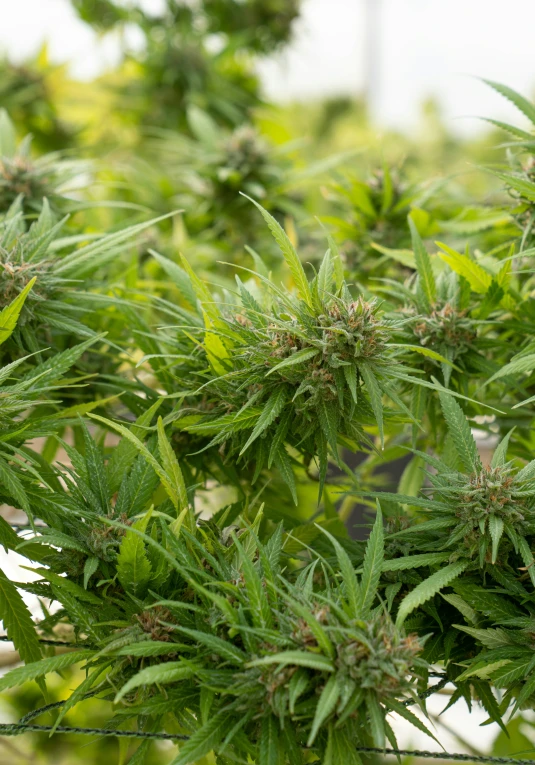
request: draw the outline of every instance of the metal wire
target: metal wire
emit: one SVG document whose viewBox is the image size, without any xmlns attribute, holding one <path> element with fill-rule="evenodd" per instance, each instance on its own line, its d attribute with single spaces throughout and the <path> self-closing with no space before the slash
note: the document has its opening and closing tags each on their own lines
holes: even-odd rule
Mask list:
<svg viewBox="0 0 535 765">
<path fill-rule="evenodd" d="M 384 756 L 408 756 L 423 759 L 431 759 L 478 763 L 493 765 L 535 765 L 535 760 L 526 760 L 513 757 L 496 757 L 484 755 L 476 756 L 462 753 L 434 752 L 422 750 L 383 749 L 375 747 L 356 747 L 356 752 L 364 754 L 376 754 Z M 69 727 L 57 726 L 55 733 L 109 736 L 136 739 L 183 741 L 190 739 L 186 735 L 157 732 L 131 731 L 101 728 Z M 51 733 L 54 727 L 41 725 L 16 723 L 14 724 L 0 724 L 0 735 L 9 736 L 16 736 L 28 732 Z"/>
</svg>

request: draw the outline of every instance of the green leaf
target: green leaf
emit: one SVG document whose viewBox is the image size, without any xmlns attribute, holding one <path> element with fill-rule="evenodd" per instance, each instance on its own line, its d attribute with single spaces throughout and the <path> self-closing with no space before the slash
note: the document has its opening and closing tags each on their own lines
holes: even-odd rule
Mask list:
<svg viewBox="0 0 535 765">
<path fill-rule="evenodd" d="M 206 330 L 204 337 L 204 347 L 210 364 L 212 368 L 217 375 L 223 375 L 227 373 L 228 369 L 225 365 L 225 361 L 228 361 L 230 357 L 229 351 L 218 333 L 212 330 L 214 325 L 208 313 L 203 308 L 203 314 Z"/>
<path fill-rule="evenodd" d="M 36 277 L 33 277 L 25 286 L 13 301 L 4 308 L 0 313 L 0 345 L 6 341 L 11 335 L 15 328 L 21 311 L 27 296 L 36 281 Z"/>
<path fill-rule="evenodd" d="M 100 562 L 98 557 L 90 557 L 86 559 L 84 566 L 84 589 L 88 589 L 87 588 L 89 581 L 93 575 L 97 570 Z"/>
<path fill-rule="evenodd" d="M 0 619 L 9 638 L 13 643 L 21 658 L 25 663 L 36 662 L 41 658 L 41 651 L 34 624 L 30 613 L 20 594 L 13 583 L 9 581 L 4 574 L 0 571 Z"/>
<path fill-rule="evenodd" d="M 357 404 L 357 371 L 355 365 L 346 365 L 343 367 L 343 371 L 345 379 L 352 396 L 353 401 Z"/>
<path fill-rule="evenodd" d="M 95 414 L 88 414 L 91 418 L 102 423 L 108 427 L 118 432 L 132 443 L 132 444 L 151 466 L 159 477 L 168 495 L 174 504 L 179 501 L 178 500 L 173 478 L 168 475 L 158 462 L 153 455 L 134 433 L 124 426 L 120 424 Z"/>
<path fill-rule="evenodd" d="M 320 353 L 320 349 L 303 349 L 293 354 L 273 367 L 267 372 L 266 377 L 279 370 L 299 364 L 312 358 Z"/>
<path fill-rule="evenodd" d="M 384 561 L 382 565 L 382 571 L 395 571 L 408 570 L 424 566 L 432 566 L 444 562 L 450 557 L 450 553 L 421 553 Z"/>
<path fill-rule="evenodd" d="M 494 453 L 490 464 L 491 468 L 502 467 L 506 464 L 506 460 L 508 447 L 510 438 L 514 431 L 513 427 L 504 437 L 498 445 Z"/>
<path fill-rule="evenodd" d="M 479 472 L 482 468 L 481 460 L 478 453 L 476 444 L 469 424 L 463 411 L 454 398 L 446 393 L 440 392 L 439 395 L 442 408 L 456 451 L 466 470 L 470 472 Z"/>
<path fill-rule="evenodd" d="M 532 584 L 535 584 L 535 563 L 531 549 L 528 543 L 524 537 L 520 535 L 519 540 L 519 550 L 525 567 L 530 577 Z"/>
<path fill-rule="evenodd" d="M 448 594 L 442 594 L 441 597 L 460 611 L 467 621 L 474 625 L 478 623 L 479 619 L 476 611 L 460 596 L 454 593 L 450 593 Z"/>
<path fill-rule="evenodd" d="M 509 87 L 498 82 L 482 78 L 482 81 L 507 99 L 522 113 L 528 118 L 533 125 L 535 125 L 535 106 L 524 97 Z"/>
<path fill-rule="evenodd" d="M 310 287 L 303 267 L 296 251 L 285 231 L 280 225 L 262 206 L 249 196 L 242 194 L 258 208 L 268 225 L 274 238 L 278 245 L 291 272 L 299 294 L 306 304 L 312 309 L 313 303 Z"/>
<path fill-rule="evenodd" d="M 244 663 L 247 657 L 245 653 L 231 643 L 216 636 L 208 633 L 179 626 L 177 626 L 176 631 L 180 632 L 203 644 L 210 649 L 213 654 L 219 655 L 228 661 L 240 664 Z"/>
<path fill-rule="evenodd" d="M 2 487 L 4 495 L 8 495 L 15 502 L 17 506 L 24 510 L 31 516 L 31 509 L 28 497 L 23 485 L 18 476 L 8 463 L 0 457 L 0 484 Z"/>
<path fill-rule="evenodd" d="M 426 301 L 428 310 L 433 306 L 436 301 L 436 285 L 432 270 L 430 259 L 412 217 L 409 214 L 408 220 L 411 233 L 414 256 L 419 278 L 419 283 Z"/>
<path fill-rule="evenodd" d="M 188 663 L 187 665 L 180 661 L 166 662 L 147 667 L 141 670 L 131 677 L 115 696 L 114 703 L 118 703 L 127 694 L 131 691 L 141 686 L 149 686 L 157 684 L 167 684 L 191 678 L 194 674 L 194 668 Z"/>
<path fill-rule="evenodd" d="M 103 456 L 89 432 L 80 416 L 79 420 L 83 435 L 85 452 L 85 460 L 89 482 L 92 491 L 98 499 L 101 515 L 107 515 L 109 508 L 110 494 L 104 462 Z"/>
<path fill-rule="evenodd" d="M 329 678 L 326 683 L 318 700 L 315 713 L 307 743 L 307 747 L 311 747 L 321 727 L 333 712 L 340 696 L 340 686 L 338 682 L 337 676 L 333 674 Z"/>
<path fill-rule="evenodd" d="M 202 280 L 200 280 L 186 258 L 181 253 L 180 258 L 185 271 L 191 282 L 195 295 L 202 305 L 203 309 L 212 321 L 215 321 L 219 319 L 219 311 L 212 295 Z"/>
<path fill-rule="evenodd" d="M 284 651 L 279 653 L 266 656 L 248 663 L 247 667 L 261 666 L 272 664 L 280 664 L 281 666 L 292 665 L 304 667 L 320 671 L 333 672 L 335 668 L 331 661 L 327 658 L 321 655 L 306 651 L 292 650 L 290 651 Z"/>
<path fill-rule="evenodd" d="M 383 410 L 382 397 L 382 393 L 376 378 L 372 371 L 366 364 L 359 365 L 359 372 L 363 379 L 370 399 L 370 403 L 376 420 L 380 436 L 381 448 L 384 448 Z"/>
<path fill-rule="evenodd" d="M 279 725 L 276 717 L 272 714 L 267 714 L 262 718 L 262 723 L 259 747 L 259 765 L 279 765 Z"/>
<path fill-rule="evenodd" d="M 446 263 L 457 273 L 468 281 L 472 290 L 479 294 L 486 294 L 492 282 L 492 275 L 490 274 L 478 264 L 463 254 L 457 252 L 448 246 L 439 242 L 435 242 L 444 252 L 439 254 L 440 258 Z"/>
<path fill-rule="evenodd" d="M 265 628 L 271 628 L 273 620 L 272 612 L 265 589 L 258 573 L 239 540 L 233 531 L 232 537 L 235 545 L 240 555 L 242 575 L 244 579 L 250 606 L 251 616 L 256 627 Z"/>
<path fill-rule="evenodd" d="M 40 678 L 51 672 L 60 671 L 75 664 L 89 659 L 94 656 L 94 652 L 89 650 L 82 650 L 80 651 L 75 651 L 50 658 L 43 659 L 12 670 L 0 678 L 0 692 L 20 685 L 23 683 Z"/>
<path fill-rule="evenodd" d="M 505 734 L 508 735 L 508 731 L 503 722 L 500 708 L 488 682 L 480 680 L 471 682 L 477 695 L 483 707 L 493 722 L 497 723 Z M 523 700 L 519 697 L 517 700 L 517 707 L 519 707 Z M 535 682 L 533 685 L 533 690 L 535 690 Z"/>
<path fill-rule="evenodd" d="M 288 693 L 290 714 L 294 714 L 296 702 L 306 690 L 310 682 L 308 674 L 305 669 L 301 667 L 295 672 L 293 674 L 288 685 Z"/>
<path fill-rule="evenodd" d="M 347 553 L 342 546 L 333 535 L 320 525 L 316 524 L 317 528 L 326 536 L 328 537 L 334 547 L 340 569 L 348 600 L 348 608 L 345 609 L 354 617 L 360 615 L 360 609 L 363 603 L 368 601 L 368 594 L 362 595 L 353 565 Z M 375 539 L 369 561 L 371 567 L 374 561 L 374 556 L 378 554 L 378 547 L 382 541 L 382 532 L 381 539 Z M 371 587 L 373 583 L 372 581 L 367 584 Z"/>
<path fill-rule="evenodd" d="M 188 506 L 188 499 L 187 492 L 181 469 L 176 456 L 170 443 L 166 435 L 161 415 L 157 421 L 158 445 L 160 456 L 164 470 L 169 479 L 169 488 L 172 493 L 171 498 L 176 510 L 180 511 Z"/>
<path fill-rule="evenodd" d="M 421 720 L 403 704 L 394 699 L 388 699 L 388 706 L 394 711 L 409 722 L 413 726 L 434 740 L 439 743 L 437 739 L 429 730 Z"/>
<path fill-rule="evenodd" d="M 384 541 L 383 524 L 381 508 L 378 499 L 376 503 L 377 509 L 377 513 L 375 523 L 367 543 L 366 548 L 363 565 L 363 571 L 360 586 L 358 608 L 355 612 L 362 618 L 367 618 L 376 596 L 381 573 L 383 569 L 384 553 Z"/>
<path fill-rule="evenodd" d="M 515 359 L 502 367 L 488 379 L 484 384 L 487 385 L 499 378 L 510 375 L 517 375 L 528 372 L 531 373 L 535 368 L 535 354 L 529 354 Z"/>
<path fill-rule="evenodd" d="M 327 747 L 322 765 L 362 765 L 362 761 L 356 749 L 351 734 L 344 728 L 338 729 L 331 724 L 329 727 L 329 735 Z"/>
<path fill-rule="evenodd" d="M 460 371 L 459 367 L 454 364 L 444 356 L 437 352 L 425 346 L 406 344 L 398 344 L 392 343 L 392 347 L 401 347 L 409 351 L 415 352 L 435 360 L 452 367 Z"/>
<path fill-rule="evenodd" d="M 208 754 L 219 745 L 227 733 L 230 726 L 231 717 L 227 711 L 223 710 L 216 714 L 205 724 L 193 733 L 189 740 L 180 746 L 180 750 L 178 756 L 168 765 L 193 765 L 201 758 Z"/>
<path fill-rule="evenodd" d="M 419 584 L 403 599 L 399 608 L 396 620 L 396 625 L 400 627 L 408 615 L 417 608 L 431 598 L 455 579 L 466 569 L 468 562 L 464 561 L 451 564 L 431 575 L 430 577 Z"/>
<path fill-rule="evenodd" d="M 377 699 L 376 692 L 372 690 L 366 692 L 366 706 L 369 714 L 370 730 L 375 746 L 380 748 L 384 748 L 385 742 L 385 714 L 382 706 Z"/>
<path fill-rule="evenodd" d="M 499 544 L 504 530 L 504 521 L 493 513 L 491 513 L 488 518 L 488 523 L 489 531 L 492 541 L 492 564 L 496 563 Z"/>
<path fill-rule="evenodd" d="M 317 413 L 321 428 L 328 442 L 334 457 L 338 459 L 338 451 L 337 447 L 339 420 L 339 409 L 338 404 L 333 401 L 328 401 L 325 397 L 321 397 L 318 403 Z"/>
<path fill-rule="evenodd" d="M 254 428 L 246 443 L 240 451 L 240 457 L 249 447 L 275 420 L 283 410 L 287 396 L 285 386 L 279 386 L 272 394 L 266 403 Z"/>
<path fill-rule="evenodd" d="M 154 257 L 170 278 L 178 289 L 182 296 L 189 304 L 192 308 L 196 309 L 196 305 L 197 301 L 195 292 L 192 286 L 191 280 L 185 270 L 173 261 L 168 258 L 161 255 L 153 250 L 149 250 L 150 254 Z"/>
<path fill-rule="evenodd" d="M 319 307 L 321 311 L 321 303 L 328 295 L 332 289 L 333 276 L 334 272 L 333 259 L 330 248 L 328 249 L 322 261 L 317 277 L 317 289 L 320 301 Z"/>
<path fill-rule="evenodd" d="M 130 247 L 132 247 L 136 237 L 144 231 L 154 226 L 158 223 L 176 214 L 176 210 L 154 219 L 130 226 L 97 239 L 62 258 L 60 263 L 56 264 L 54 268 L 55 274 L 61 274 L 62 278 L 79 278 L 89 272 L 93 272 L 99 267 L 113 259 Z"/>
<path fill-rule="evenodd" d="M 117 560 L 117 574 L 120 582 L 124 589 L 140 598 L 144 595 L 152 574 L 152 570 L 143 540 L 140 536 L 132 531 L 127 531 L 121 543 Z M 144 533 L 152 511 L 152 507 L 145 516 L 134 524 L 134 528 Z"/>
</svg>

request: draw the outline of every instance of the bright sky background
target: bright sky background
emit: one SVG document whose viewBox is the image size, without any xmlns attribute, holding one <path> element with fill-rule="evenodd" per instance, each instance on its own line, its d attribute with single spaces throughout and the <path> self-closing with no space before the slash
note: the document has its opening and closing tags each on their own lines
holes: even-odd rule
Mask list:
<svg viewBox="0 0 535 765">
<path fill-rule="evenodd" d="M 294 44 L 274 61 L 266 62 L 260 67 L 267 94 L 276 99 L 301 98 L 362 91 L 365 79 L 366 4 L 373 4 L 379 17 L 378 32 L 373 49 L 378 75 L 373 100 L 374 111 L 380 123 L 408 128 L 416 121 L 421 101 L 432 93 L 440 101 L 446 118 L 452 129 L 464 132 L 476 130 L 478 122 L 465 116 L 480 115 L 516 119 L 514 110 L 475 79 L 480 76 L 499 80 L 530 95 L 535 85 L 535 60 L 533 56 L 533 30 L 535 26 L 535 3 L 531 0 L 431 0 L 304 0 L 304 11 Z M 75 17 L 68 0 L 0 0 L 3 6 L 0 45 L 13 59 L 21 60 L 48 39 L 53 60 L 72 62 L 72 72 L 79 77 L 90 77 L 114 63 L 119 53 L 118 40 L 111 38 L 99 43 L 93 32 Z M 145 5 L 156 9 L 162 0 L 145 0 Z"/>
</svg>

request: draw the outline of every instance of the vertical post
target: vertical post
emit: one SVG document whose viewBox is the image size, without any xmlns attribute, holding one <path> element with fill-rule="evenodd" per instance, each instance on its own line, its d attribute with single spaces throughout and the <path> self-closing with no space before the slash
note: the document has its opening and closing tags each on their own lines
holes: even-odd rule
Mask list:
<svg viewBox="0 0 535 765">
<path fill-rule="evenodd" d="M 380 93 L 380 72 L 381 52 L 380 48 L 381 34 L 381 0 L 364 0 L 364 13 L 365 17 L 364 26 L 364 90 L 368 112 L 372 121 L 378 112 Z"/>
</svg>

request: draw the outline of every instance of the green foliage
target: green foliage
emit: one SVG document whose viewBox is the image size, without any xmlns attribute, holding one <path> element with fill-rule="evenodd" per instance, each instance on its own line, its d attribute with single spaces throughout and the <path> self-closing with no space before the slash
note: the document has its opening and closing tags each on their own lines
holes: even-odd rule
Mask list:
<svg viewBox="0 0 535 765">
<path fill-rule="evenodd" d="M 529 177 L 496 171 L 518 197 L 515 209 L 467 202 L 434 185 L 400 178 L 387 161 L 370 182 L 339 173 L 330 220 L 304 181 L 339 164 L 339 157 L 304 170 L 290 150 L 284 157 L 249 120 L 254 97 L 225 98 L 234 78 L 219 69 L 245 19 L 257 19 L 262 32 L 247 47 L 252 56 L 286 41 L 297 4 L 247 2 L 223 29 L 224 53 L 213 58 L 206 49 L 207 20 L 225 16 L 222 3 L 207 0 L 194 6 L 170 2 L 160 17 L 110 2 L 76 4 L 80 15 L 104 29 L 135 22 L 149 40 L 134 83 L 142 97 L 154 103 L 154 124 L 169 126 L 179 112 L 182 132 L 152 130 L 133 172 L 113 166 L 102 172 L 113 184 L 130 183 L 115 204 L 81 192 L 76 202 L 66 195 L 64 181 L 80 177 L 81 165 L 58 156 L 33 157 L 5 114 L 0 118 L 0 139 L 4 180 L 0 181 L 0 458 L 1 546 L 24 557 L 34 581 L 13 582 L 0 572 L 0 619 L 23 664 L 1 677 L 0 690 L 54 688 L 56 674 L 80 664 L 82 677 L 69 685 L 52 725 L 99 700 L 109 712 L 107 727 L 171 733 L 181 741 L 174 765 L 192 765 L 213 753 L 218 765 L 245 761 L 261 765 L 360 763 L 358 747 L 397 747 L 391 712 L 431 735 L 411 706 L 425 710 L 430 678 L 438 669 L 453 690 L 450 702 L 477 700 L 504 731 L 506 713 L 534 705 L 533 606 L 535 587 L 535 472 L 533 426 L 535 351 Z M 367 542 L 352 539 L 347 520 L 358 500 L 374 518 Z M 326 222 L 327 253 L 302 226 L 310 211 Z M 531 134 L 511 127 L 516 160 L 531 149 Z M 492 85 L 533 121 L 534 106 L 503 86 Z M 409 454 L 396 492 L 383 469 Z M 33 616 L 22 598 L 24 592 L 39 598 L 43 615 Z M 145 741 L 129 761 L 138 765 L 152 756 Z M 498 440 L 490 457 L 482 448 L 481 435 Z M 247 79 L 251 62 L 231 60 Z M 183 218 L 167 214 L 177 205 L 186 207 Z M 165 215 L 151 220 L 145 203 Z M 47 644 L 65 642 L 63 654 Z"/>
<path fill-rule="evenodd" d="M 58 210 L 65 209 L 69 191 L 72 193 L 76 188 L 75 182 L 88 167 L 81 162 L 74 162 L 63 159 L 56 152 L 33 159 L 31 152 L 31 135 L 26 136 L 24 140 L 18 144 L 16 138 L 15 128 L 7 112 L 3 108 L 0 112 L 0 214 L 7 212 L 12 205 L 17 202 L 25 213 L 38 212 L 42 209 L 43 199 L 47 199 L 49 205 Z"/>
</svg>

